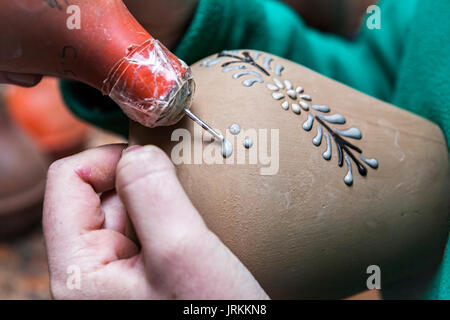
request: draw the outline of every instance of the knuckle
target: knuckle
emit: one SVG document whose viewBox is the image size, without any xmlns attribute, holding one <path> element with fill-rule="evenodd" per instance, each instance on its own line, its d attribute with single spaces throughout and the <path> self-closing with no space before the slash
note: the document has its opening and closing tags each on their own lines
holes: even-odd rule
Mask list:
<svg viewBox="0 0 450 320">
<path fill-rule="evenodd" d="M 47 178 L 48 180 L 58 176 L 69 168 L 69 166 L 74 156 L 71 156 L 54 161 L 49 167 L 48 171 L 47 172 Z"/>
<path fill-rule="evenodd" d="M 160 163 L 164 164 L 171 163 L 169 159 L 164 152 L 164 151 L 157 147 L 152 145 L 148 145 L 141 148 L 133 152 L 125 153 L 122 159 L 125 162 L 148 161 L 152 163 Z"/>
<path fill-rule="evenodd" d="M 50 166 L 48 170 L 48 176 L 49 178 L 53 176 L 58 174 L 62 169 L 64 166 L 66 162 L 66 159 L 61 159 L 54 161 Z"/>
</svg>

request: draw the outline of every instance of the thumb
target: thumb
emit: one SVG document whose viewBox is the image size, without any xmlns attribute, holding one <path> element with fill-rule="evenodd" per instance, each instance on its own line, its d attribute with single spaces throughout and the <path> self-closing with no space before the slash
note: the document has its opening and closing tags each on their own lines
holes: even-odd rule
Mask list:
<svg viewBox="0 0 450 320">
<path fill-rule="evenodd" d="M 163 298 L 196 299 L 250 299 L 268 298 L 264 291 L 246 268 L 238 259 L 206 226 L 201 217 L 188 198 L 177 178 L 174 166 L 166 155 L 158 148 L 151 146 L 144 147 L 131 147 L 125 151 L 118 165 L 116 175 L 116 189 L 122 200 L 132 221 L 142 246 L 143 257 L 147 272 L 148 279 L 153 287 Z"/>
<path fill-rule="evenodd" d="M 177 177 L 174 165 L 163 151 L 153 146 L 134 146 L 125 150 L 117 167 L 116 178 L 116 190 L 125 206 L 132 222 L 145 254 L 151 252 L 153 260 L 164 247 L 165 252 L 171 245 L 176 246 L 189 239 L 196 239 L 207 230 L 203 220 L 188 198 Z"/>
</svg>

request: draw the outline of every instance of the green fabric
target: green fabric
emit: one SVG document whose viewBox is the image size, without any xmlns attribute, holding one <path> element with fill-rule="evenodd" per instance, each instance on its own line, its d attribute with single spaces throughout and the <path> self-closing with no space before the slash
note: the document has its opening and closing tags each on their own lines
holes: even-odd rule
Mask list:
<svg viewBox="0 0 450 320">
<path fill-rule="evenodd" d="M 86 121 L 100 128 L 117 133 L 125 137 L 128 135 L 128 118 L 116 104 L 110 99 L 101 95 L 99 91 L 81 83 L 64 80 L 60 82 L 60 90 L 61 88 L 63 98 L 71 111 L 77 116 Z"/>
<path fill-rule="evenodd" d="M 399 69 L 397 85 L 391 101 L 395 105 L 402 107 L 425 117 L 435 122 L 442 128 L 448 143 L 450 143 L 450 19 L 450 0 L 421 0 L 420 7 L 414 19 L 414 29 L 406 42 L 403 61 Z M 450 239 L 447 243 L 446 253 L 436 276 L 425 292 L 424 298 L 450 300 Z"/>
<path fill-rule="evenodd" d="M 422 297 L 425 299 L 440 300 L 450 300 L 450 240 L 447 244 L 446 251 L 442 262 L 436 275 L 431 282 L 427 287 Z"/>
<path fill-rule="evenodd" d="M 448 141 L 450 141 L 450 21 L 450 0 L 382 0 L 379 4 L 381 11 L 381 30 L 373 30 L 363 27 L 358 37 L 353 41 L 348 41 L 339 37 L 322 33 L 307 27 L 299 16 L 287 6 L 275 0 L 199 0 L 197 11 L 189 28 L 175 51 L 180 58 L 191 64 L 206 56 L 225 49 L 238 49 L 245 48 L 262 50 L 295 61 L 329 77 L 335 79 L 363 92 L 416 113 L 440 125 Z M 89 103 L 77 103 L 77 96 L 65 92 L 64 96 L 70 108 L 83 118 L 94 123 L 117 131 L 120 126 L 127 127 L 127 122 L 122 113 L 110 116 L 109 120 L 103 119 L 101 114 L 91 114 Z M 438 273 L 424 297 L 436 299 L 450 299 L 450 245 L 447 245 L 447 251 Z"/>
</svg>

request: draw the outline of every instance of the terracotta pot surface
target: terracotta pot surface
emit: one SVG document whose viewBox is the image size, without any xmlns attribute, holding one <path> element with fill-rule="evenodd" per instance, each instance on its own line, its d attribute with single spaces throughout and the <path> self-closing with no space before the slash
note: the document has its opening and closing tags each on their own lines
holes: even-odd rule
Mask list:
<svg viewBox="0 0 450 320">
<path fill-rule="evenodd" d="M 198 140 L 195 144 L 191 137 L 182 135 L 199 131 L 199 126 L 185 118 L 177 127 L 148 129 L 135 125 L 131 127 L 130 143 L 139 144 L 153 143 L 164 149 L 177 164 L 178 175 L 187 193 L 207 224 L 244 263 L 272 298 L 342 298 L 366 289 L 367 268 L 373 264 L 381 268 L 383 285 L 438 263 L 447 239 L 448 167 L 447 145 L 440 129 L 434 124 L 420 117 L 363 94 L 296 64 L 268 54 L 245 56 L 244 51 L 230 53 L 239 57 L 208 58 L 191 67 L 198 85 L 192 111 L 213 127 L 224 133 L 234 123 L 241 127 L 241 133 L 236 136 L 227 133 L 226 138 L 234 143 L 233 164 L 221 164 L 221 144 Z M 354 145 L 361 153 L 346 146 L 357 161 L 366 168 L 366 176 L 359 174 L 357 165 L 346 151 L 348 162 L 344 159 L 340 168 L 338 148 L 331 133 Z M 361 155 L 369 159 L 377 159 L 378 168 L 374 169 L 360 159 Z M 324 132 L 330 133 L 331 159 L 326 161 L 327 141 Z M 292 83 L 293 91 L 301 86 L 308 97 L 286 90 Z M 247 137 L 253 138 L 253 146 L 246 150 L 242 144 Z M 315 117 L 310 131 L 304 130 L 308 117 Z M 313 141 L 319 134 L 319 124 L 322 130 L 320 146 L 313 145 Z M 294 113 L 301 103 L 307 103 L 309 111 L 300 108 L 301 114 Z M 215 154 L 214 164 L 208 164 L 205 155 Z M 348 163 L 352 168 L 352 185 L 349 180 Z M 238 155 L 243 155 L 243 164 L 237 164 Z M 255 165 L 249 161 L 253 155 L 257 161 Z M 344 118 L 345 124 L 327 122 L 338 122 Z M 228 69 L 243 66 L 248 69 Z M 188 131 L 173 131 L 183 127 Z M 280 80 L 281 90 L 274 78 Z M 247 71 L 252 74 L 238 74 Z"/>
</svg>

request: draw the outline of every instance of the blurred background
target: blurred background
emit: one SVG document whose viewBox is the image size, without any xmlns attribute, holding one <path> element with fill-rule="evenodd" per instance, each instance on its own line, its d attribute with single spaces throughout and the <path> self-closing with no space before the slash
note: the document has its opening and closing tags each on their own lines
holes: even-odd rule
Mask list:
<svg viewBox="0 0 450 320">
<path fill-rule="evenodd" d="M 85 149 L 105 144 L 126 142 L 123 138 L 97 129 L 75 118 L 64 104 L 58 85 L 58 80 L 53 78 L 44 78 L 38 86 L 28 89 L 15 86 L 4 85 L 0 86 L 0 249 L 0 299 L 50 299 L 45 248 L 40 224 L 46 173 L 49 165 L 55 160 L 81 151 Z"/>
<path fill-rule="evenodd" d="M 0 84 L 0 299 L 50 299 L 45 247 L 40 223 L 45 184 L 46 172 L 50 163 L 58 159 L 81 151 L 85 149 L 105 144 L 126 142 L 123 138 L 97 129 L 75 118 L 66 107 L 59 90 L 57 78 L 44 78 L 40 84 L 33 88 L 28 89 Z M 375 0 L 284 0 L 290 5 L 304 18 L 307 23 L 325 32 L 332 32 L 351 39 L 356 34 L 366 9 Z M 366 291 L 350 299 L 380 299 L 380 294 L 376 291 Z"/>
</svg>

